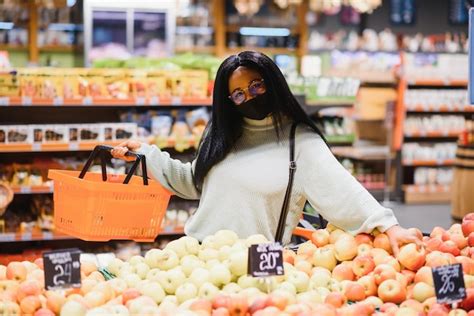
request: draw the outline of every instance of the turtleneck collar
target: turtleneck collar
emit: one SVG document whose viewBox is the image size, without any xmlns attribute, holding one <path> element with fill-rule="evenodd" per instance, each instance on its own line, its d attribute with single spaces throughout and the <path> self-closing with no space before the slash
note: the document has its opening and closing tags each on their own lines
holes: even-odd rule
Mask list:
<svg viewBox="0 0 474 316">
<path fill-rule="evenodd" d="M 255 120 L 244 117 L 243 120 L 243 128 L 248 130 L 255 131 L 265 131 L 267 130 L 274 129 L 274 120 L 272 115 L 270 115 L 265 118 L 261 120 Z M 290 119 L 288 117 L 284 116 L 282 118 L 282 122 L 283 124 L 288 123 Z"/>
</svg>

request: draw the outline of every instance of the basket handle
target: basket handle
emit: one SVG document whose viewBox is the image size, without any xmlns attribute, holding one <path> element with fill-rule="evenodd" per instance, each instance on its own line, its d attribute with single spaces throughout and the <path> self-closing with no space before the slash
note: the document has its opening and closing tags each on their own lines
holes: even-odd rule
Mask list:
<svg viewBox="0 0 474 316">
<path fill-rule="evenodd" d="M 106 164 L 106 153 L 110 155 L 110 153 L 113 147 L 104 145 L 97 145 L 94 149 L 85 164 L 79 176 L 80 179 L 83 179 L 85 175 L 91 166 L 91 165 L 97 156 L 100 155 L 101 160 L 102 180 L 105 181 L 107 180 Z M 148 185 L 148 180 L 146 164 L 146 158 L 144 155 L 128 151 L 124 156 L 134 157 L 136 158 L 130 170 L 124 179 L 123 184 L 128 184 L 136 170 L 139 164 L 141 163 L 143 180 L 143 185 Z"/>
</svg>

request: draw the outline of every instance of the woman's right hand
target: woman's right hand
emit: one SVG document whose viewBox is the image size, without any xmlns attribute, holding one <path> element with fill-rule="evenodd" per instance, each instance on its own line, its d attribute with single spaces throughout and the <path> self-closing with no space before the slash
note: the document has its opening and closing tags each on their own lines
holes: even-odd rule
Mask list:
<svg viewBox="0 0 474 316">
<path fill-rule="evenodd" d="M 142 146 L 142 142 L 132 140 L 128 140 L 120 144 L 112 149 L 111 153 L 114 158 L 121 159 L 127 161 L 131 161 L 135 160 L 135 158 L 131 156 L 125 156 L 128 151 L 137 151 Z"/>
</svg>

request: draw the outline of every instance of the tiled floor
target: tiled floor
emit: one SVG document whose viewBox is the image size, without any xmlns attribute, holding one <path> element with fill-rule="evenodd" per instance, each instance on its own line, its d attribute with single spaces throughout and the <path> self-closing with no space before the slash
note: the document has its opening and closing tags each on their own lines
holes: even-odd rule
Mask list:
<svg viewBox="0 0 474 316">
<path fill-rule="evenodd" d="M 451 208 L 449 204 L 435 205 L 416 205 L 394 204 L 389 206 L 395 213 L 401 225 L 406 228 L 413 227 L 418 227 L 424 232 L 430 232 L 434 226 L 439 226 L 447 228 L 453 223 L 450 214 Z"/>
</svg>

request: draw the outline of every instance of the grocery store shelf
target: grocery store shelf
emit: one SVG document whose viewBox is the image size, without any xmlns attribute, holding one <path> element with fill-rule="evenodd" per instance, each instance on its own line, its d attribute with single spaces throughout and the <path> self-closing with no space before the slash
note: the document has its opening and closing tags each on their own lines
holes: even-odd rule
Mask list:
<svg viewBox="0 0 474 316">
<path fill-rule="evenodd" d="M 0 50 L 4 50 L 21 51 L 26 51 L 28 50 L 28 46 L 24 45 L 10 44 L 0 44 Z"/>
<path fill-rule="evenodd" d="M 107 106 L 111 107 L 118 106 L 196 106 L 211 106 L 213 101 L 209 98 L 191 98 L 187 97 L 181 98 L 182 97 L 162 98 L 137 98 L 121 99 L 99 98 L 66 99 L 60 98 L 50 99 L 46 99 L 23 97 L 0 97 L 0 106 Z"/>
<path fill-rule="evenodd" d="M 15 195 L 16 194 L 48 194 L 53 192 L 53 187 L 44 185 L 45 186 L 13 186 L 12 189 Z"/>
<path fill-rule="evenodd" d="M 414 107 L 409 107 L 407 108 L 407 112 L 413 112 L 430 113 L 434 112 L 435 113 L 474 113 L 474 106 L 472 105 L 455 106 L 451 107 L 445 106 L 447 105 L 436 106 L 430 105 L 432 106 L 425 105 L 427 106 L 420 105 L 418 105 Z"/>
<path fill-rule="evenodd" d="M 439 132 L 423 132 L 405 133 L 405 137 L 418 138 L 456 138 L 463 132 L 461 131 L 449 131 L 441 132 L 437 131 Z"/>
<path fill-rule="evenodd" d="M 56 152 L 79 151 L 90 151 L 94 149 L 97 145 L 101 144 L 111 146 L 116 146 L 123 141 L 114 141 L 112 142 L 87 142 L 71 143 L 49 144 L 0 144 L 0 153 L 11 152 Z"/>
<path fill-rule="evenodd" d="M 355 135 L 327 135 L 326 137 L 325 135 L 326 141 L 330 144 L 335 144 L 333 145 L 342 144 L 349 144 L 353 143 L 355 139 Z"/>
<path fill-rule="evenodd" d="M 297 52 L 296 48 L 274 47 L 229 47 L 226 49 L 227 53 L 234 54 L 240 53 L 240 52 L 248 50 L 253 50 L 265 53 L 266 54 L 272 55 L 285 54 L 290 54 L 295 53 Z"/>
<path fill-rule="evenodd" d="M 383 147 L 375 146 L 377 147 L 336 147 L 331 149 L 334 155 L 336 156 L 348 158 L 356 160 L 365 161 L 383 161 L 389 157 L 394 160 L 395 156 L 392 154 L 388 154 L 383 152 Z"/>
<path fill-rule="evenodd" d="M 467 87 L 469 81 L 465 80 L 453 80 L 445 79 L 447 80 L 439 79 L 421 79 L 413 80 L 407 79 L 407 84 L 410 86 L 441 86 L 462 87 Z"/>
<path fill-rule="evenodd" d="M 438 203 L 449 202 L 451 199 L 451 193 L 449 185 L 405 185 L 403 188 L 405 192 L 405 201 L 407 204 L 424 203 Z"/>
<path fill-rule="evenodd" d="M 415 166 L 413 167 L 420 166 L 451 166 L 455 163 L 455 159 L 448 159 L 444 160 L 403 160 L 403 165 L 406 166 Z"/>
</svg>

